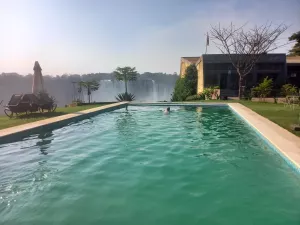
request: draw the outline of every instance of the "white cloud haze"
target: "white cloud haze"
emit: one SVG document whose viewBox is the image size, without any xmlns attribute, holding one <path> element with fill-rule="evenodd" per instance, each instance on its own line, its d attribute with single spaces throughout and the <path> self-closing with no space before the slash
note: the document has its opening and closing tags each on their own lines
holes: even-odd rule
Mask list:
<svg viewBox="0 0 300 225">
<path fill-rule="evenodd" d="M 178 72 L 180 57 L 185 56 L 198 56 L 204 53 L 206 40 L 205 33 L 209 31 L 210 25 L 218 24 L 227 25 L 231 22 L 237 25 L 247 22 L 249 26 L 266 22 L 283 23 L 291 26 L 282 36 L 282 42 L 287 41 L 288 36 L 300 29 L 300 1 L 278 1 L 252 1 L 247 9 L 246 1 L 212 1 L 208 3 L 195 5 L 196 9 L 191 12 L 182 11 L 180 19 L 167 23 L 156 23 L 144 26 L 139 24 L 139 29 L 135 30 L 128 29 L 128 33 L 120 33 L 109 23 L 115 23 L 111 17 L 97 23 L 97 33 L 92 25 L 90 18 L 79 18 L 72 20 L 72 24 L 52 18 L 43 18 L 43 10 L 37 15 L 30 15 L 35 10 L 30 10 L 31 6 L 27 8 L 18 8 L 13 14 L 5 13 L 2 6 L 0 27 L 3 32 L 0 38 L 1 49 L 0 56 L 0 72 L 17 72 L 23 74 L 32 73 L 33 62 L 38 59 L 43 69 L 43 73 L 53 75 L 67 73 L 111 72 L 118 66 L 135 66 L 139 72 L 165 72 L 169 73 Z M 208 53 L 218 53 L 212 42 L 208 49 Z M 287 52 L 290 46 L 285 46 L 275 52 Z M 137 20 L 142 24 L 144 18 L 134 18 L 129 21 L 133 23 Z M 131 26 L 128 22 L 121 25 L 126 27 L 126 23 Z M 155 10 L 152 15 L 155 17 Z"/>
</svg>

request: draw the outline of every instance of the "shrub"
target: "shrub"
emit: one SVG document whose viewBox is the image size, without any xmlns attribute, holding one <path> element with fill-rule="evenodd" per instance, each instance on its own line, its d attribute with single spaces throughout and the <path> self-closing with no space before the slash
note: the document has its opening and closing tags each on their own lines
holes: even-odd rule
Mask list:
<svg viewBox="0 0 300 225">
<path fill-rule="evenodd" d="M 79 106 L 82 106 L 84 102 L 82 100 L 78 99 L 74 101 L 72 101 L 72 103 L 76 103 L 78 107 Z"/>
<path fill-rule="evenodd" d="M 273 85 L 273 81 L 267 77 L 265 78 L 264 79 L 262 83 L 261 83 L 256 87 L 252 88 L 252 92 L 251 90 L 253 96 L 258 97 L 261 99 L 263 99 L 267 97 L 271 93 Z"/>
<path fill-rule="evenodd" d="M 252 89 L 248 89 L 244 91 L 244 99 L 246 100 L 250 100 L 250 102 L 253 96 L 251 90 Z"/>
<path fill-rule="evenodd" d="M 123 101 L 132 101 L 136 98 L 135 97 L 133 94 L 129 93 L 128 93 L 124 92 L 126 93 L 121 93 L 116 96 L 116 100 L 120 102 Z"/>
<path fill-rule="evenodd" d="M 188 96 L 196 95 L 197 91 L 197 77 L 198 75 L 196 66 L 193 64 L 189 66 L 188 66 L 185 72 L 185 74 L 184 78 L 178 78 L 175 85 L 174 91 L 172 95 L 171 101 L 185 101 Z"/>
<path fill-rule="evenodd" d="M 213 96 L 215 96 L 215 97 L 218 101 L 220 99 L 220 95 L 218 94 L 218 90 L 221 88 L 219 86 L 215 86 L 213 87 L 212 87 L 214 91 Z"/>
<path fill-rule="evenodd" d="M 211 87 L 207 88 L 204 88 L 203 92 L 202 92 L 204 95 L 206 100 L 211 100 L 214 93 L 214 89 Z"/>
<path fill-rule="evenodd" d="M 78 105 L 76 106 L 81 106 L 83 102 L 79 99 L 75 99 L 77 100 L 73 100 L 72 103 L 73 104 Z"/>
<path fill-rule="evenodd" d="M 211 100 L 214 96 L 216 99 L 220 99 L 220 95 L 218 93 L 219 88 L 220 90 L 219 86 L 210 86 L 212 87 L 204 88 L 204 89 L 202 93 L 204 94 L 206 100 Z"/>
<path fill-rule="evenodd" d="M 186 99 L 186 101 L 190 101 L 201 100 L 205 100 L 205 95 L 202 93 L 200 93 L 200 94 L 188 96 Z"/>
<path fill-rule="evenodd" d="M 197 84 L 198 74 L 197 69 L 195 64 L 192 64 L 186 68 L 184 79 L 184 86 L 186 90 L 186 92 L 188 96 L 192 95 L 196 95 L 197 93 Z"/>
<path fill-rule="evenodd" d="M 174 91 L 172 95 L 171 101 L 184 101 L 188 95 L 187 90 L 185 88 L 184 82 L 184 78 L 178 78 L 175 85 Z"/>
<path fill-rule="evenodd" d="M 286 84 L 282 86 L 281 90 L 281 94 L 284 96 L 290 95 L 294 95 L 297 94 L 298 90 L 297 92 L 297 87 L 290 84 Z"/>
</svg>

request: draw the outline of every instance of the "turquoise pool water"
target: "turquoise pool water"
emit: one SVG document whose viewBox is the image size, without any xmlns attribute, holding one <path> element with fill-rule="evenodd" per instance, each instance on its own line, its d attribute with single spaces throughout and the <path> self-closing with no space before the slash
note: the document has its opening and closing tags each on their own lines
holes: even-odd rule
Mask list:
<svg viewBox="0 0 300 225">
<path fill-rule="evenodd" d="M 0 224 L 14 225 L 21 224 L 36 225 L 45 224 L 105 224 L 144 225 L 193 224 L 260 225 L 279 224 L 300 225 L 300 177 L 242 121 L 228 107 L 171 107 L 172 114 L 163 116 L 162 107 L 137 107 L 129 106 L 128 111 L 122 109 L 102 114 L 59 129 L 31 136 L 18 142 L 0 145 Z"/>
</svg>

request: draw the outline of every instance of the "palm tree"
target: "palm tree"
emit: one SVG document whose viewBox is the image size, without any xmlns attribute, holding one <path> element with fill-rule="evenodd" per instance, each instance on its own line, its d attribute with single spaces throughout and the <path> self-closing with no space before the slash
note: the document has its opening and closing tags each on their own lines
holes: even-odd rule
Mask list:
<svg viewBox="0 0 300 225">
<path fill-rule="evenodd" d="M 127 96 L 127 81 L 133 81 L 137 79 L 137 76 L 138 74 L 135 67 L 117 67 L 117 68 L 114 72 L 116 79 L 120 81 L 124 81 L 125 85 L 125 93 Z"/>
<path fill-rule="evenodd" d="M 83 87 L 87 89 L 88 99 L 90 104 L 91 96 L 92 92 L 98 90 L 100 85 L 98 81 L 94 80 L 92 81 L 80 81 L 79 84 L 80 88 Z"/>
</svg>

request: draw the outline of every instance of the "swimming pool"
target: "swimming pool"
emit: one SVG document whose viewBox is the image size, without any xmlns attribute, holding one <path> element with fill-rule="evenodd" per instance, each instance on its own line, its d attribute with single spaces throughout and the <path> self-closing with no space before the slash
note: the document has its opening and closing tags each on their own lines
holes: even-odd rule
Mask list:
<svg viewBox="0 0 300 225">
<path fill-rule="evenodd" d="M 0 224 L 167 224 L 300 224 L 300 179 L 281 157 L 276 153 L 247 125 L 227 107 L 219 107 L 171 106 L 171 115 L 162 115 L 162 107 L 154 106 L 149 107 L 129 106 L 128 111 L 121 109 L 95 116 L 61 128 L 33 135 L 17 142 L 0 144 Z"/>
</svg>

